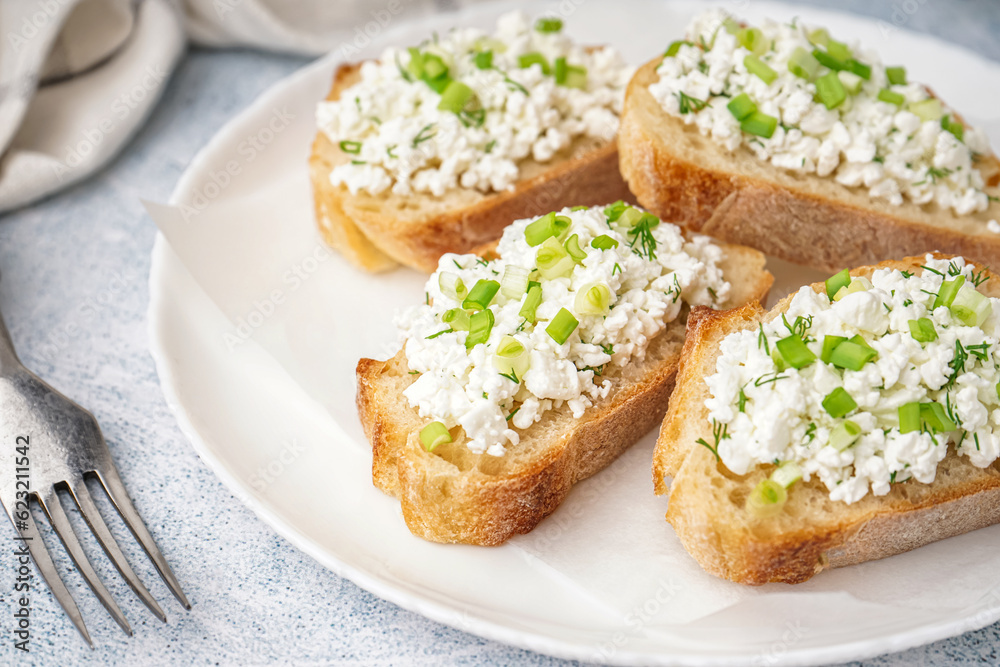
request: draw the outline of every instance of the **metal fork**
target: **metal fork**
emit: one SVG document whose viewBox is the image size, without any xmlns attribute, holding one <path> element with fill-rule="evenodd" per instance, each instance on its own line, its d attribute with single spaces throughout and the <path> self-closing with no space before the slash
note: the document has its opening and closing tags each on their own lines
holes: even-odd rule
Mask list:
<svg viewBox="0 0 1000 667">
<path fill-rule="evenodd" d="M 83 578 L 117 624 L 131 637 L 132 631 L 126 618 L 92 567 L 62 506 L 57 489 L 68 491 L 105 552 L 121 575 L 154 615 L 166 623 L 166 615 L 130 566 L 97 509 L 84 481 L 85 476 L 96 477 L 132 533 L 141 545 L 165 583 L 181 604 L 188 610 L 190 605 L 175 577 L 133 505 L 115 466 L 96 420 L 88 411 L 55 390 L 24 367 L 16 355 L 9 333 L 0 314 L 0 492 L 0 500 L 46 583 L 83 638 L 93 649 L 93 644 L 76 603 L 57 571 L 31 514 L 28 501 L 33 498 L 42 509 Z"/>
</svg>

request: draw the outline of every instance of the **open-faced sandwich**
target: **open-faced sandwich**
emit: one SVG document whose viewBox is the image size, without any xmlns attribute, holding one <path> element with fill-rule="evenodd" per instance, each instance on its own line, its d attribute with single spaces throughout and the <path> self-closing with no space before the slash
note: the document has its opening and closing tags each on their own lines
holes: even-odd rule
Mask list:
<svg viewBox="0 0 1000 667">
<path fill-rule="evenodd" d="M 677 385 L 659 437 L 654 462 L 656 493 L 669 495 L 667 517 L 687 550 L 708 572 L 740 583 L 803 582 L 821 570 L 881 558 L 1000 521 L 1000 369 L 1000 281 L 995 274 L 960 257 L 933 254 L 844 271 L 819 284 L 804 287 L 766 312 L 755 303 L 722 314 L 705 308 L 692 310 Z"/>
<path fill-rule="evenodd" d="M 530 530 L 560 504 L 575 483 L 601 470 L 662 419 L 674 383 L 690 305 L 730 308 L 764 296 L 772 281 L 760 252 L 695 235 L 686 236 L 676 227 L 620 201 L 606 207 L 575 207 L 512 223 L 487 259 L 474 254 L 445 254 L 426 284 L 426 300 L 396 317 L 403 349 L 387 362 L 361 358 L 357 368 L 359 414 L 373 449 L 373 481 L 378 488 L 400 499 L 405 522 L 414 534 L 432 541 L 495 545 Z"/>
<path fill-rule="evenodd" d="M 963 255 L 991 266 L 1000 265 L 1000 206 L 997 201 L 1000 166 L 983 133 L 965 123 L 960 115 L 924 85 L 911 81 L 905 66 L 884 66 L 876 53 L 833 37 L 825 29 L 770 21 L 758 26 L 742 25 L 718 9 L 695 18 L 683 39 L 670 44 L 665 54 L 642 66 L 628 86 L 619 139 L 622 173 L 639 202 L 654 213 L 729 242 L 745 244 L 781 258 L 828 270 L 936 250 Z"/>
<path fill-rule="evenodd" d="M 497 239 L 511 220 L 540 214 L 566 205 L 599 204 L 631 197 L 619 173 L 616 136 L 625 87 L 633 71 L 613 48 L 577 46 L 564 32 L 561 19 L 544 17 L 532 22 L 520 11 L 502 16 L 493 35 L 474 28 L 456 29 L 410 48 L 388 48 L 379 60 L 338 67 L 328 99 L 317 106 L 317 132 L 309 162 L 317 220 L 327 242 L 358 266 L 376 272 L 401 263 L 430 273 L 445 252 L 465 253 Z"/>
</svg>

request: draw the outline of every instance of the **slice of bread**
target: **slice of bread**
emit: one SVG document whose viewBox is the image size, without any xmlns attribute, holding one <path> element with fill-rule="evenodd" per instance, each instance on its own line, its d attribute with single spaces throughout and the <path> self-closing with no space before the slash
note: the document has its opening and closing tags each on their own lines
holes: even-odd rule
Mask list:
<svg viewBox="0 0 1000 667">
<path fill-rule="evenodd" d="M 446 252 L 465 253 L 497 239 L 510 221 L 539 215 L 571 205 L 598 205 L 618 200 L 635 201 L 618 171 L 618 153 L 616 141 L 604 142 L 585 137 L 579 138 L 568 149 L 543 164 L 527 158 L 519 163 L 520 176 L 514 190 L 486 193 L 464 188 L 451 189 L 442 198 L 422 192 L 404 196 L 387 193 L 377 196 L 362 192 L 352 195 L 345 186 L 331 184 L 329 177 L 333 168 L 351 159 L 320 130 L 313 143 L 309 164 L 317 222 L 327 243 L 360 268 L 375 272 L 391 268 L 398 263 L 429 273 L 436 269 L 439 257 Z M 337 68 L 328 100 L 338 100 L 342 92 L 360 79 L 360 64 L 347 64 Z"/>
<path fill-rule="evenodd" d="M 704 378 L 715 373 L 720 341 L 734 331 L 757 327 L 760 321 L 770 320 L 786 310 L 793 294 L 767 312 L 756 302 L 724 313 L 696 307 L 688 318 L 688 331 L 676 384 L 654 453 L 653 474 L 656 494 L 670 494 L 666 517 L 688 551 L 708 573 L 740 583 L 756 585 L 772 582 L 801 583 L 826 568 L 839 567 L 887 557 L 939 540 L 1000 522 L 1000 470 L 996 463 L 982 470 L 952 451 L 939 465 L 933 484 L 910 481 L 894 484 L 886 496 L 869 495 L 852 504 L 830 500 L 827 488 L 816 478 L 792 486 L 783 512 L 775 518 L 757 519 L 744 509 L 745 498 L 769 472 L 760 466 L 742 477 L 733 474 L 706 448 L 695 443 L 698 438 L 712 439 L 705 401 L 710 395 Z M 851 275 L 869 277 L 877 267 L 916 271 L 924 262 L 921 256 L 854 269 Z M 990 273 L 990 279 L 979 290 L 992 297 L 1000 296 L 1000 278 Z M 823 282 L 811 286 L 818 291 L 826 290 Z"/>
<path fill-rule="evenodd" d="M 731 153 L 709 137 L 702 136 L 697 128 L 664 111 L 647 87 L 658 80 L 660 57 L 641 66 L 627 88 L 619 135 L 620 170 L 641 205 L 665 219 L 682 221 L 690 229 L 732 243 L 744 244 L 789 261 L 830 271 L 933 250 L 961 255 L 992 267 L 1000 267 L 1000 234 L 989 231 L 986 222 L 1000 219 L 1000 203 L 993 201 L 985 212 L 961 217 L 934 205 L 919 206 L 907 201 L 898 207 L 870 197 L 863 188 L 846 187 L 829 177 L 794 174 L 760 160 L 744 146 Z M 992 153 L 976 162 L 992 196 L 1000 180 L 1000 163 Z"/>
<path fill-rule="evenodd" d="M 430 454 L 419 443 L 418 433 L 426 422 L 407 404 L 401 393 L 413 382 L 403 352 L 386 361 L 360 359 L 357 368 L 359 415 L 373 450 L 372 480 L 379 489 L 400 499 L 405 523 L 415 535 L 437 542 L 499 545 L 515 534 L 528 532 L 560 504 L 575 483 L 600 471 L 662 419 L 674 381 L 683 342 L 688 308 L 650 343 L 644 360 L 606 371 L 604 377 L 611 380 L 614 389 L 587 411 L 582 418 L 574 419 L 568 407 L 548 412 L 541 420 L 521 432 L 520 444 L 511 446 L 503 456 L 476 455 L 467 448 L 462 431 L 450 444 L 440 445 Z M 758 251 L 724 244 L 725 257 L 720 265 L 732 287 L 728 307 L 764 297 L 774 278 L 764 270 L 765 258 Z"/>
</svg>

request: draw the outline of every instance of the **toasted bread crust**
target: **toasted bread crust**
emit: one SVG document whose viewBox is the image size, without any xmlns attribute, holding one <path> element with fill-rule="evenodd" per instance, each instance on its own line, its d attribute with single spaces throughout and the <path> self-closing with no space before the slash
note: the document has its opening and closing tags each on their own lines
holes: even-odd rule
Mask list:
<svg viewBox="0 0 1000 667">
<path fill-rule="evenodd" d="M 740 502 L 715 503 L 708 509 L 710 486 L 720 487 L 727 498 L 743 498 L 765 474 L 759 468 L 740 478 L 714 461 L 712 452 L 693 444 L 698 437 L 711 437 L 705 401 L 709 394 L 704 379 L 714 373 L 721 339 L 737 330 L 756 327 L 759 322 L 786 310 L 790 296 L 767 313 L 756 303 L 726 312 L 697 308 L 692 311 L 676 387 L 657 442 L 653 468 L 656 494 L 670 493 L 666 517 L 691 555 L 710 573 L 742 584 L 758 585 L 770 582 L 801 583 L 826 568 L 846 566 L 901 553 L 929 543 L 1000 522 L 1000 475 L 995 464 L 983 470 L 951 452 L 939 466 L 937 479 L 929 485 L 910 481 L 893 485 L 888 495 L 877 497 L 870 494 L 855 504 L 836 503 L 832 511 L 778 528 L 748 517 Z M 877 268 L 918 269 L 924 258 L 913 257 L 852 270 L 852 275 L 869 275 Z M 807 483 L 798 482 L 789 494 L 789 505 L 796 503 L 796 494 L 828 494 L 821 482 L 815 478 Z M 994 296 L 1000 293 L 1000 280 L 994 274 L 982 289 Z M 705 479 L 708 469 L 720 480 Z M 674 476 L 669 487 L 663 477 Z M 819 282 L 812 289 L 826 289 Z"/>
<path fill-rule="evenodd" d="M 832 271 L 848 266 L 873 264 L 887 257 L 898 257 L 934 250 L 967 257 L 987 266 L 1000 267 L 1000 236 L 987 230 L 986 221 L 1000 218 L 1000 204 L 993 202 L 984 213 L 961 217 L 930 206 L 920 207 L 909 202 L 897 207 L 868 197 L 863 191 L 837 184 L 833 179 L 814 176 L 794 176 L 756 158 L 744 147 L 736 151 L 743 156 L 736 160 L 698 130 L 663 112 L 647 86 L 657 80 L 658 58 L 641 67 L 628 85 L 619 135 L 620 170 L 641 205 L 666 219 L 682 221 L 691 229 L 733 243 L 747 245 L 788 261 Z M 977 163 L 988 183 L 995 185 L 1000 165 L 992 154 Z"/>
<path fill-rule="evenodd" d="M 359 416 L 373 449 L 373 484 L 400 499 L 405 523 L 414 534 L 432 541 L 497 546 L 516 534 L 527 533 L 560 505 L 574 484 L 603 469 L 662 419 L 672 390 L 684 334 L 683 318 L 671 324 L 651 343 L 646 361 L 628 367 L 619 375 L 607 374 L 613 385 L 611 393 L 575 421 L 567 411 L 553 411 L 522 433 L 522 446 L 530 440 L 533 453 L 529 459 L 508 467 L 486 454 L 472 460 L 463 442 L 457 445 L 465 454 L 428 453 L 421 447 L 417 435 L 424 422 L 400 395 L 412 381 L 402 351 L 389 361 L 360 360 L 357 367 Z M 733 268 L 726 275 L 733 284 L 732 305 L 764 296 L 774 279 L 763 269 L 764 257 L 755 251 L 726 245 L 727 261 Z"/>
<path fill-rule="evenodd" d="M 447 193 L 442 199 L 426 195 L 412 195 L 409 199 L 420 204 L 422 210 L 403 215 L 387 206 L 385 197 L 375 197 L 363 192 L 353 195 L 343 186 L 333 186 L 328 179 L 333 167 L 350 159 L 319 130 L 313 143 L 309 164 L 318 224 L 325 240 L 354 264 L 369 271 L 383 271 L 399 263 L 428 273 L 436 270 L 438 258 L 446 252 L 465 253 L 497 239 L 510 221 L 538 215 L 567 206 L 606 204 L 620 199 L 636 202 L 618 171 L 619 159 L 616 140 L 604 143 L 582 138 L 552 162 L 541 164 L 528 159 L 521 162 L 522 177 L 511 191 L 484 193 L 466 190 Z M 360 77 L 360 64 L 347 64 L 337 68 L 328 100 L 335 100 Z"/>
</svg>

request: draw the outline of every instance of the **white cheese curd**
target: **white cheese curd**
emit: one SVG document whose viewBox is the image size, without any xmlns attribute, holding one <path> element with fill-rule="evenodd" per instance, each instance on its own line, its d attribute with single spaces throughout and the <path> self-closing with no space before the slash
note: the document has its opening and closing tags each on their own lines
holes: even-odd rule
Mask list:
<svg viewBox="0 0 1000 667">
<path fill-rule="evenodd" d="M 743 475 L 759 464 L 798 463 L 807 481 L 815 475 L 827 486 L 831 499 L 854 503 L 869 493 L 885 495 L 892 484 L 911 479 L 924 484 L 934 481 L 938 464 L 951 448 L 980 468 L 992 464 L 1000 453 L 1000 370 L 1000 299 L 972 296 L 983 305 L 981 326 L 958 308 L 985 276 L 962 258 L 940 261 L 927 254 L 925 268 L 912 273 L 879 268 L 868 281 L 857 278 L 835 301 L 805 285 L 793 296 L 786 313 L 753 330 L 734 333 L 722 340 L 715 374 L 705 379 L 712 395 L 705 403 L 719 440 L 714 445 L 721 460 L 732 472 Z M 877 355 L 856 370 L 835 366 L 831 357 L 824 361 L 823 352 L 827 336 L 860 337 Z M 778 340 L 791 338 L 793 329 L 816 359 L 792 364 L 779 349 Z M 922 413 L 917 427 L 902 429 L 900 408 L 915 403 L 937 405 L 939 423 Z M 859 429 L 858 438 L 840 449 L 831 444 L 831 434 L 848 420 Z M 856 406 L 835 417 L 823 403 L 832 393 L 845 391 Z M 933 307 L 938 296 L 964 278 L 956 305 Z M 921 318 L 932 328 L 929 334 L 918 333 Z"/>
<path fill-rule="evenodd" d="M 779 168 L 798 173 L 832 177 L 845 186 L 865 188 L 871 197 L 897 206 L 908 200 L 920 205 L 933 203 L 960 216 L 986 210 L 990 202 L 982 175 L 976 165 L 979 156 L 991 153 L 985 133 L 972 127 L 963 127 L 951 109 L 935 99 L 925 86 L 910 82 L 890 83 L 886 69 L 874 51 L 862 49 L 858 44 L 829 41 L 825 31 L 817 31 L 796 22 L 789 24 L 768 21 L 759 27 L 759 48 L 740 31 L 737 23 L 719 8 L 698 16 L 688 27 L 684 43 L 656 69 L 659 77 L 648 89 L 665 111 L 693 125 L 731 152 L 744 147 Z M 762 130 L 742 122 L 727 105 L 741 94 L 748 96 L 757 112 L 774 123 Z M 819 80 L 830 73 L 839 80 L 840 93 L 826 98 L 833 106 L 829 109 L 818 92 Z M 834 60 L 835 67 L 849 67 L 837 72 L 817 62 L 813 53 L 844 55 L 837 47 L 849 48 L 849 60 Z M 804 52 L 815 71 L 807 80 L 789 70 L 790 61 L 797 63 Z M 763 74 L 770 82 L 747 67 L 747 56 L 758 58 L 772 72 Z M 756 47 L 754 55 L 742 43 Z M 868 72 L 868 80 L 854 71 Z"/>
<path fill-rule="evenodd" d="M 519 440 L 518 431 L 528 428 L 550 410 L 567 406 L 576 418 L 596 401 L 607 396 L 612 383 L 602 376 L 604 369 L 643 360 L 650 341 L 678 316 L 683 304 L 714 305 L 725 302 L 731 290 L 719 265 L 724 252 L 703 235 L 685 239 L 678 228 L 647 214 L 631 227 L 626 216 L 610 222 L 606 211 L 630 210 L 637 218 L 641 211 L 619 203 L 605 208 L 564 209 L 557 213 L 568 228 L 537 246 L 529 245 L 526 231 L 534 219 L 519 220 L 507 227 L 496 250 L 500 258 L 485 262 L 474 255 L 445 254 L 426 286 L 427 302 L 398 313 L 396 323 L 410 372 L 418 376 L 403 395 L 422 418 L 464 428 L 470 451 L 498 456 Z M 442 319 L 447 312 L 470 306 L 441 284 L 452 286 L 458 278 L 471 293 L 480 281 L 502 282 L 510 266 L 537 282 L 542 294 L 533 322 L 520 314 L 531 294 L 498 291 L 488 305 L 494 321 L 485 340 L 467 349 L 468 330 L 455 330 Z M 505 336 L 512 336 L 523 346 L 528 364 L 521 371 L 503 372 L 495 366 L 497 350 Z M 538 254 L 553 244 L 559 248 L 573 247 L 574 236 L 580 248 L 577 261 L 567 254 L 561 271 L 546 278 L 539 268 Z M 606 301 L 592 315 L 578 309 L 578 294 L 587 294 L 594 285 L 606 288 Z M 579 322 L 562 344 L 546 330 L 564 309 Z M 476 318 L 476 308 L 465 311 Z"/>
<path fill-rule="evenodd" d="M 408 195 L 417 192 L 439 196 L 458 187 L 486 192 L 512 189 L 525 159 L 546 163 L 581 138 L 609 142 L 617 132 L 625 87 L 633 72 L 614 49 L 606 47 L 589 50 L 572 42 L 562 31 L 559 19 L 540 19 L 535 25 L 520 11 L 500 16 L 494 35 L 475 28 L 459 28 L 412 48 L 386 48 L 378 61 L 367 61 L 360 68 L 360 81 L 342 92 L 338 100 L 321 102 L 317 109 L 317 127 L 353 159 L 332 169 L 331 183 L 345 186 L 353 193 Z M 471 95 L 457 110 L 438 109 L 449 92 L 443 83 L 454 81 Z M 434 79 L 422 69 L 427 58 L 447 70 Z M 538 29 L 549 21 L 549 32 Z"/>
</svg>

